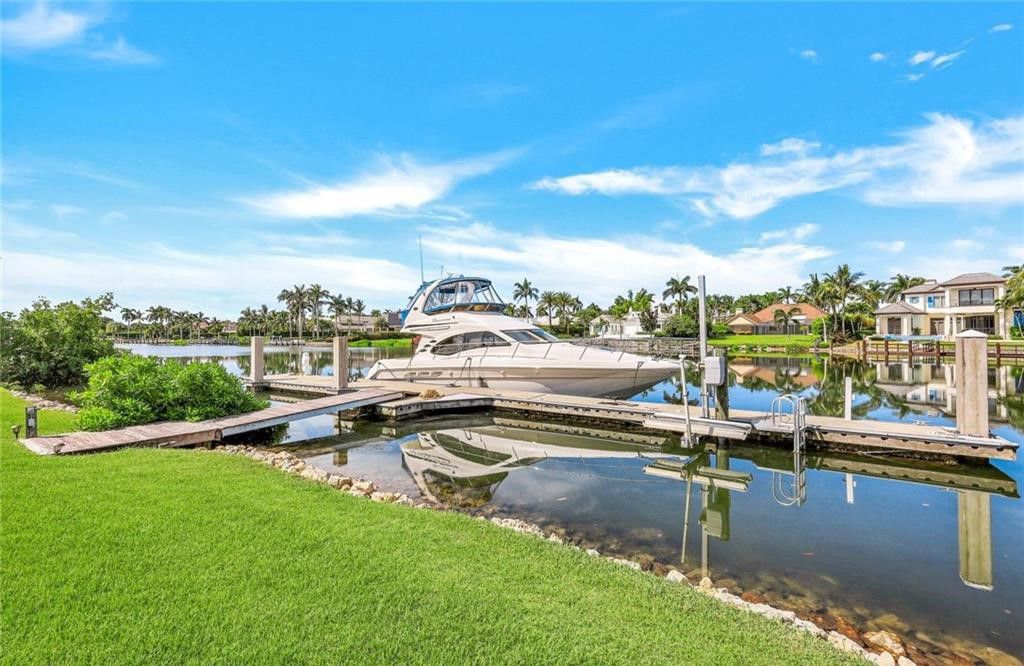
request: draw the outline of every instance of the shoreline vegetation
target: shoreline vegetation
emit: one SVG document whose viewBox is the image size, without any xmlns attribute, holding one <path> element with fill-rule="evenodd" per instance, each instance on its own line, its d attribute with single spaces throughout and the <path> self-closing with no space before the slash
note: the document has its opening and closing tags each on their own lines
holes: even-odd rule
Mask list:
<svg viewBox="0 0 1024 666">
<path fill-rule="evenodd" d="M 18 446 L 10 431 L 26 403 L 0 390 L 0 450 L 4 515 L 2 575 L 6 582 L 1 643 L 5 663 L 182 661 L 295 662 L 323 663 L 381 661 L 427 663 L 491 662 L 712 663 L 862 664 L 861 659 L 784 622 L 723 604 L 714 591 L 694 589 L 543 539 L 525 537 L 491 523 L 452 512 L 429 511 L 357 498 L 324 484 L 282 473 L 248 458 L 193 450 L 132 449 L 88 456 L 40 457 Z M 76 416 L 67 412 L 40 410 L 40 430 L 45 434 L 73 429 Z"/>
</svg>

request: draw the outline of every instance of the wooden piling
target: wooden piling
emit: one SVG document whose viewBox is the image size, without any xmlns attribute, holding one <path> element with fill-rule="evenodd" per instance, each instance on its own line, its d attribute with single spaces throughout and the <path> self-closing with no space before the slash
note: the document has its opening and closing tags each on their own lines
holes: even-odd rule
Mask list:
<svg viewBox="0 0 1024 666">
<path fill-rule="evenodd" d="M 348 376 L 349 368 L 348 357 L 347 336 L 335 336 L 333 339 L 333 373 L 334 381 L 333 388 L 339 391 L 346 388 L 348 383 Z"/>
<path fill-rule="evenodd" d="M 987 336 L 979 331 L 969 330 L 956 335 L 955 345 L 956 416 L 957 430 L 961 435 L 988 436 L 989 430 L 987 368 Z"/>
<path fill-rule="evenodd" d="M 853 385 L 853 381 L 852 377 L 846 377 L 844 384 L 844 418 L 847 420 L 852 420 Z"/>
<path fill-rule="evenodd" d="M 264 345 L 264 340 L 262 336 L 251 336 L 250 341 L 250 380 L 255 384 L 263 381 L 265 372 Z"/>
</svg>

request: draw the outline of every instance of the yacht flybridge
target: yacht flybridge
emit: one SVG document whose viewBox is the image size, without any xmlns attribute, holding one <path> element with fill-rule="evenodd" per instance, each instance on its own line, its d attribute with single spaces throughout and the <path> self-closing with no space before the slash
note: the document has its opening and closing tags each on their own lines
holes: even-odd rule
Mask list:
<svg viewBox="0 0 1024 666">
<path fill-rule="evenodd" d="M 505 305 L 488 279 L 458 276 L 439 279 L 421 286 L 402 313 L 403 331 L 420 336 L 411 358 L 381 359 L 369 370 L 368 379 L 406 381 L 448 386 L 479 386 L 500 389 L 618 398 L 630 397 L 666 379 L 679 369 L 676 364 L 627 353 L 589 346 L 578 346 L 558 339 L 529 322 L 505 315 Z"/>
</svg>

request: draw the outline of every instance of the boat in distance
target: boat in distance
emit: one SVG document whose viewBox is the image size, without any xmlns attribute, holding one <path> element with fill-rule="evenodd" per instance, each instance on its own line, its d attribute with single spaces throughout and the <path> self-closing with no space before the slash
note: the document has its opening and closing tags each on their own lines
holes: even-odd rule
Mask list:
<svg viewBox="0 0 1024 666">
<path fill-rule="evenodd" d="M 458 276 L 423 283 L 402 313 L 402 331 L 418 336 L 412 357 L 378 360 L 366 377 L 375 380 L 396 380 L 446 386 L 486 387 L 494 389 L 566 394 L 593 397 L 628 398 L 665 380 L 678 370 L 678 364 L 605 348 L 577 345 L 563 341 L 525 320 L 506 316 L 506 307 L 488 279 Z"/>
</svg>

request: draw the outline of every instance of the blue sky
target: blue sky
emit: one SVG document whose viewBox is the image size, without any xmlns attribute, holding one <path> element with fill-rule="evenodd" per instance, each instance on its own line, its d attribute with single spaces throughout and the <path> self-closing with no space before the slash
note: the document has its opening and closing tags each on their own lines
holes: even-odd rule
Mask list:
<svg viewBox="0 0 1024 666">
<path fill-rule="evenodd" d="M 735 294 L 792 285 L 844 261 L 880 280 L 900 271 L 940 278 L 1024 261 L 1024 4 L 543 5 L 149 4 L 3 3 L 3 308 L 16 310 L 38 296 L 78 298 L 112 288 L 122 305 L 163 304 L 230 318 L 243 306 L 270 303 L 285 285 L 315 282 L 379 308 L 400 306 L 419 282 L 417 238 L 422 237 L 428 277 L 447 272 L 490 275 L 507 296 L 513 282 L 527 275 L 540 289 L 569 290 L 603 304 L 628 288 L 659 291 L 669 276 L 706 273 L 711 291 Z"/>
</svg>

